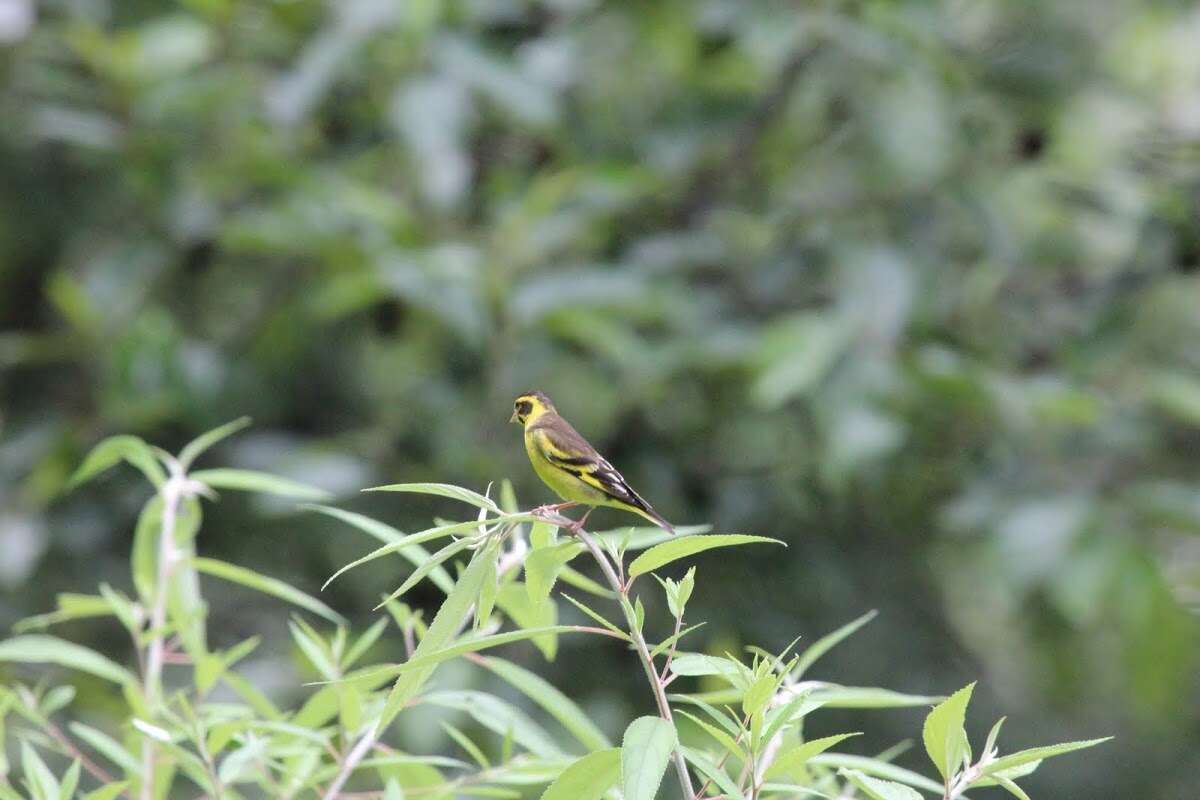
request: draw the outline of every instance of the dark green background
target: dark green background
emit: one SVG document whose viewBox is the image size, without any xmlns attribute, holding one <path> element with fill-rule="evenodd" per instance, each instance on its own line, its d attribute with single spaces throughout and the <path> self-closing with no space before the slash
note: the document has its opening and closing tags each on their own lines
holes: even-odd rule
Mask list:
<svg viewBox="0 0 1200 800">
<path fill-rule="evenodd" d="M 458 482 L 477 488 L 509 475 L 527 503 L 547 501 L 506 418 L 516 392 L 539 387 L 669 519 L 785 538 L 789 550 L 747 549 L 702 559 L 693 613 L 714 649 L 812 638 L 872 607 L 883 615 L 820 667 L 816 677 L 936 694 L 979 679 L 969 730 L 978 737 L 1003 712 L 1008 748 L 1116 733 L 1119 741 L 1049 765 L 1025 783 L 1034 798 L 1194 798 L 1200 770 L 1196 613 L 1200 584 L 1200 19 L 1191 2 L 597 2 L 183 1 L 45 1 L 29 31 L 0 28 L 0 624 L 52 606 L 54 592 L 127 583 L 126 551 L 145 486 L 121 473 L 64 498 L 63 480 L 102 435 L 127 431 L 172 448 L 211 426 L 248 413 L 256 427 L 206 457 L 206 463 L 270 469 L 344 494 L 346 503 L 407 528 L 451 511 L 443 503 L 354 496 L 360 487 L 401 480 Z M 307 591 L 368 544 L 338 524 L 228 495 L 209 509 L 199 549 L 291 580 Z M 627 654 L 590 643 L 568 645 L 548 674 L 614 724 L 648 703 Z M 234 591 L 209 596 L 215 644 L 260 631 L 277 655 L 288 648 L 281 607 Z M 830 731 L 867 728 L 859 753 L 919 734 L 919 711 L 825 716 Z M 400 578 L 380 567 L 334 585 L 323 598 L 359 619 Z M 78 624 L 64 632 L 121 653 L 117 632 Z M 263 686 L 287 693 L 296 681 L 263 668 Z M 900 761 L 926 769 L 918 747 Z"/>
</svg>

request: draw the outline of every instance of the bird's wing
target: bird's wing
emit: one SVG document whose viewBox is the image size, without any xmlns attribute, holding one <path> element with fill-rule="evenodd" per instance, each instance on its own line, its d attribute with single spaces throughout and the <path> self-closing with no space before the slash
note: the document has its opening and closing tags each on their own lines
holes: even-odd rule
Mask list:
<svg viewBox="0 0 1200 800">
<path fill-rule="evenodd" d="M 621 474 L 602 456 L 568 423 L 560 417 L 538 426 L 546 445 L 543 449 L 544 455 L 555 466 L 575 476 L 612 499 L 638 509 L 649 511 L 650 507 L 628 484 Z"/>
</svg>

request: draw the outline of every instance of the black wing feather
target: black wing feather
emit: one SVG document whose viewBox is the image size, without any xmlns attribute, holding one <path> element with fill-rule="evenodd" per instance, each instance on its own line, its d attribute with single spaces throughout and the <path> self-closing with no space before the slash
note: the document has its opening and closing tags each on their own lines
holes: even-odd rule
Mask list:
<svg viewBox="0 0 1200 800">
<path fill-rule="evenodd" d="M 544 432 L 557 449 L 579 454 L 567 457 L 560 457 L 552 453 L 546 453 L 548 459 L 557 466 L 580 477 L 586 474 L 594 477 L 601 485 L 598 489 L 611 498 L 650 513 L 655 513 L 648 503 L 637 494 L 619 472 L 580 434 L 564 419 L 555 415 L 556 419 L 551 419 L 535 426 Z"/>
</svg>

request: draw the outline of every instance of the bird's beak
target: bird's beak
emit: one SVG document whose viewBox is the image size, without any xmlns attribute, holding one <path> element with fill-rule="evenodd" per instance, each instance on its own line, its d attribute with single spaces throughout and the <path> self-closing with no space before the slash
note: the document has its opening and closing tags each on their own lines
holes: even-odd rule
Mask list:
<svg viewBox="0 0 1200 800">
<path fill-rule="evenodd" d="M 518 422 L 517 411 L 516 413 L 515 409 L 510 418 L 509 423 L 513 423 Z"/>
</svg>

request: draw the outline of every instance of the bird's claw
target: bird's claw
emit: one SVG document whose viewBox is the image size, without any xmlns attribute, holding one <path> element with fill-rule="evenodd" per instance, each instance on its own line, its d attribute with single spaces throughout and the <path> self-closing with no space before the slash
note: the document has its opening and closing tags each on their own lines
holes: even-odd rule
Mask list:
<svg viewBox="0 0 1200 800">
<path fill-rule="evenodd" d="M 540 516 L 545 516 L 553 513 L 557 513 L 564 509 L 578 505 L 574 502 L 563 502 L 565 503 L 549 504 L 536 507 L 529 513 Z"/>
</svg>

